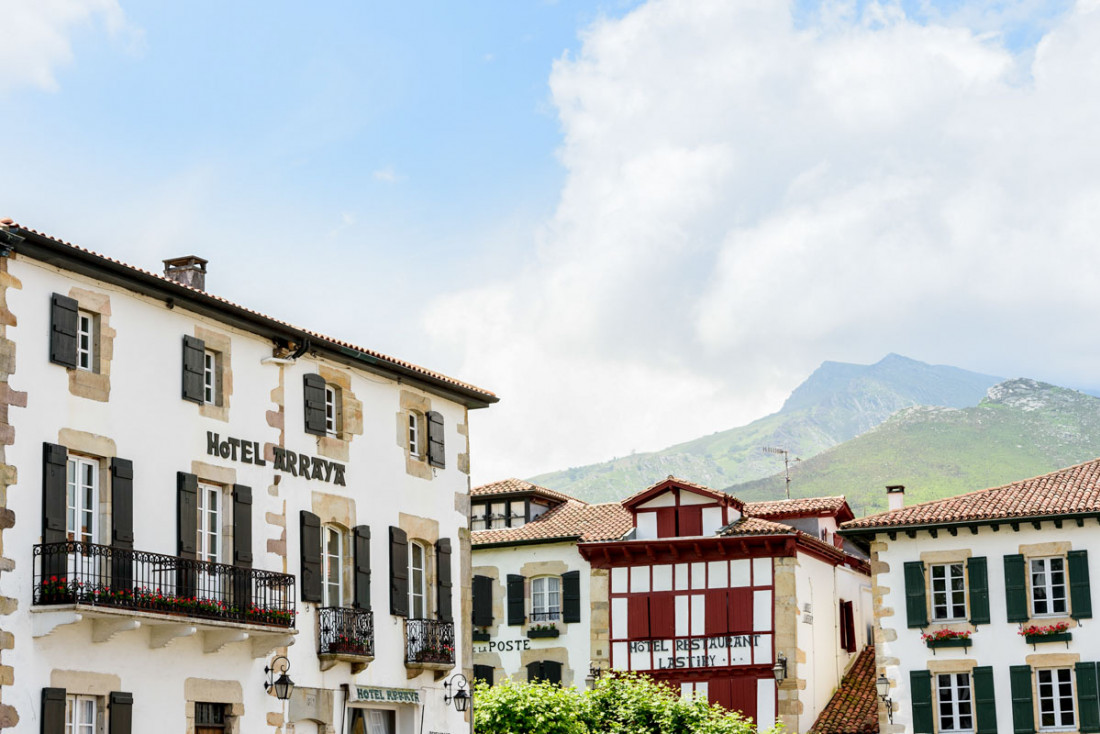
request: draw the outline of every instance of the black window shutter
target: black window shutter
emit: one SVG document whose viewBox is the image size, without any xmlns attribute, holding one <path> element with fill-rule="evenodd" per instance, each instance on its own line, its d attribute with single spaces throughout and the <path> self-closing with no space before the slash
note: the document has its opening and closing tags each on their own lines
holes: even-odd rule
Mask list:
<svg viewBox="0 0 1100 734">
<path fill-rule="evenodd" d="M 251 567 L 253 562 L 252 541 L 252 491 L 250 487 L 244 485 L 234 484 L 232 490 L 233 505 L 232 509 L 233 539 L 233 553 L 234 565 L 247 568 Z"/>
<path fill-rule="evenodd" d="M 844 650 L 848 652 L 854 652 L 857 647 L 854 623 L 854 606 L 852 601 L 841 601 L 840 605 L 841 609 L 840 621 L 842 626 L 841 643 Z"/>
<path fill-rule="evenodd" d="M 355 607 L 366 610 L 371 608 L 370 584 L 371 576 L 370 540 L 371 536 L 370 527 L 365 525 L 355 526 L 353 531 L 354 541 L 354 590 L 353 603 Z"/>
<path fill-rule="evenodd" d="M 389 530 L 390 548 L 390 614 L 407 617 L 409 613 L 408 604 L 409 591 L 408 566 L 408 542 L 406 533 L 399 528 L 391 526 Z"/>
<path fill-rule="evenodd" d="M 42 688 L 41 734 L 65 734 L 66 716 L 66 688 Z"/>
<path fill-rule="evenodd" d="M 307 374 L 303 376 L 304 383 L 303 387 L 304 405 L 305 429 L 306 433 L 322 436 L 326 435 L 325 389 L 326 385 L 325 380 L 318 374 Z"/>
<path fill-rule="evenodd" d="M 74 369 L 77 365 L 78 304 L 77 300 L 55 293 L 52 296 L 50 346 L 50 361 Z"/>
<path fill-rule="evenodd" d="M 525 621 L 524 577 L 521 575 L 510 575 L 507 576 L 507 625 L 523 625 Z"/>
<path fill-rule="evenodd" d="M 321 524 L 318 516 L 303 509 L 300 513 L 300 553 L 301 601 L 306 602 L 315 602 L 320 603 L 322 599 L 321 538 Z"/>
<path fill-rule="evenodd" d="M 445 468 L 445 455 L 444 422 L 442 415 L 434 411 L 429 411 L 426 415 L 428 426 L 428 457 L 430 466 Z"/>
<path fill-rule="evenodd" d="M 545 680 L 551 683 L 561 685 L 562 663 L 554 661 L 543 661 L 542 666 L 542 672 Z"/>
<path fill-rule="evenodd" d="M 452 603 L 452 594 L 451 543 L 449 538 L 441 538 L 436 542 L 437 581 L 438 619 L 444 622 L 453 622 Z"/>
<path fill-rule="evenodd" d="M 1092 618 L 1088 558 L 1086 550 L 1072 550 L 1067 553 L 1067 560 L 1070 590 L 1070 597 L 1071 617 L 1075 619 Z"/>
<path fill-rule="evenodd" d="M 67 527 L 66 516 L 67 510 L 66 479 L 67 447 L 48 443 L 43 443 L 44 466 L 43 471 L 43 543 L 65 542 Z"/>
<path fill-rule="evenodd" d="M 205 402 L 204 377 L 205 344 L 202 340 L 184 334 L 183 339 L 182 366 L 182 398 L 200 404 Z"/>
<path fill-rule="evenodd" d="M 489 577 L 474 575 L 472 584 L 473 606 L 472 622 L 474 626 L 484 627 L 491 626 L 493 622 L 492 607 L 492 579 Z"/>
<path fill-rule="evenodd" d="M 970 622 L 975 625 L 990 623 L 987 559 L 983 557 L 972 557 L 967 560 L 967 571 L 969 592 Z"/>
<path fill-rule="evenodd" d="M 118 548 L 133 549 L 133 468 L 132 461 L 115 457 L 111 459 L 110 467 L 111 475 L 111 514 L 112 526 L 111 545 Z"/>
<path fill-rule="evenodd" d="M 974 695 L 976 716 L 976 734 L 998 734 L 996 718 L 996 705 L 994 691 L 993 667 L 989 666 L 979 666 L 972 670 L 973 691 Z"/>
<path fill-rule="evenodd" d="M 1100 732 L 1100 701 L 1098 695 L 1097 664 L 1093 662 L 1079 662 L 1075 664 L 1076 678 L 1076 687 L 1078 699 L 1079 719 L 1079 732 Z"/>
<path fill-rule="evenodd" d="M 910 681 L 913 717 L 913 734 L 934 734 L 933 724 L 934 720 L 932 700 L 932 694 L 931 673 L 926 670 L 912 670 L 910 674 Z"/>
<path fill-rule="evenodd" d="M 494 668 L 490 665 L 475 665 L 473 667 L 474 677 L 475 681 L 479 681 L 491 686 L 494 682 Z"/>
<path fill-rule="evenodd" d="M 108 734 L 132 734 L 132 715 L 133 695 L 128 692 L 113 691 L 109 695 L 109 729 Z"/>
<path fill-rule="evenodd" d="M 925 627 L 928 623 L 928 613 L 926 599 L 924 564 L 920 561 L 904 563 L 904 570 L 906 597 L 907 623 L 909 628 Z"/>
<path fill-rule="evenodd" d="M 1004 555 L 1004 563 L 1007 621 L 1012 622 L 1026 622 L 1029 618 L 1029 613 L 1026 589 L 1026 563 L 1022 554 Z"/>
<path fill-rule="evenodd" d="M 543 679 L 543 664 L 539 661 L 534 661 L 526 665 L 527 671 L 527 678 L 529 682 L 534 682 Z"/>
<path fill-rule="evenodd" d="M 177 527 L 178 533 L 177 554 L 181 557 L 191 559 L 197 558 L 197 494 L 198 488 L 196 475 L 183 472 L 177 472 Z"/>
<path fill-rule="evenodd" d="M 580 571 L 570 571 L 562 574 L 563 599 L 563 622 L 568 623 L 581 622 Z"/>
<path fill-rule="evenodd" d="M 1030 666 L 1024 665 L 1010 666 L 1010 682 L 1013 718 L 1013 734 L 1034 734 L 1035 730 L 1032 690 L 1032 672 Z"/>
</svg>

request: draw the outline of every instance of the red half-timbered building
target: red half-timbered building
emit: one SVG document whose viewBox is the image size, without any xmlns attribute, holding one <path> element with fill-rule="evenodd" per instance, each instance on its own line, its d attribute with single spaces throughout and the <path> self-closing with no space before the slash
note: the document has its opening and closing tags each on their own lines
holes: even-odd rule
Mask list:
<svg viewBox="0 0 1100 734">
<path fill-rule="evenodd" d="M 580 544 L 580 550 L 594 568 L 609 568 L 609 660 L 612 670 L 642 672 L 673 685 L 685 695 L 698 695 L 752 717 L 764 728 L 781 719 L 789 731 L 801 731 L 812 723 L 848 664 L 859 636 L 867 637 L 871 619 L 869 571 L 865 559 L 843 548 L 832 531 L 852 514 L 842 496 L 747 504 L 728 494 L 671 477 L 624 500 L 623 504 L 633 517 L 634 533 L 625 540 Z M 786 659 L 785 680 L 777 686 L 775 664 Z"/>
</svg>

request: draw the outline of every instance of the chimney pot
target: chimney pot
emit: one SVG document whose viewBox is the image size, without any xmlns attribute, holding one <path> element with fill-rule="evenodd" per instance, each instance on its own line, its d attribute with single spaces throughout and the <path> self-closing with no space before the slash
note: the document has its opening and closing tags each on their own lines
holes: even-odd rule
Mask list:
<svg viewBox="0 0 1100 734">
<path fill-rule="evenodd" d="M 205 280 L 207 260 L 197 256 L 192 255 L 164 260 L 164 275 L 168 278 L 199 290 L 205 290 Z"/>
<path fill-rule="evenodd" d="M 889 485 L 886 487 L 888 502 L 888 509 L 891 511 L 902 509 L 905 505 L 904 495 L 905 489 L 904 485 Z"/>
</svg>

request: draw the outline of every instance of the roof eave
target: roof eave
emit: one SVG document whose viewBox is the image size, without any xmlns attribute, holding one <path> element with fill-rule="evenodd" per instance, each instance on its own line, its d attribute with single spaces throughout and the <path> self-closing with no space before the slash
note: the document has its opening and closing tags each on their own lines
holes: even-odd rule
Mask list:
<svg viewBox="0 0 1100 734">
<path fill-rule="evenodd" d="M 562 536 L 546 538 L 538 538 L 491 542 L 487 543 L 479 543 L 475 541 L 471 541 L 471 549 L 475 550 L 517 546 L 523 546 L 572 542 L 576 543 L 580 541 L 581 535 L 573 535 L 571 536 Z"/>
<path fill-rule="evenodd" d="M 1100 511 L 1081 512 L 1018 516 L 1003 516 L 944 522 L 910 523 L 899 525 L 878 525 L 854 528 L 838 528 L 837 533 L 846 537 L 852 537 L 891 532 L 904 532 L 922 530 L 960 528 L 968 528 L 972 526 L 985 525 L 1019 524 L 1046 521 L 1082 519 L 1100 517 Z"/>
</svg>

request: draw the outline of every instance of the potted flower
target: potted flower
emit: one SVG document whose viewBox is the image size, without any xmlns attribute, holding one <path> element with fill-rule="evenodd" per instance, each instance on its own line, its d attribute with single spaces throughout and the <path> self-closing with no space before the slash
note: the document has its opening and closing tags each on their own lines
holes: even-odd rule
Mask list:
<svg viewBox="0 0 1100 734">
<path fill-rule="evenodd" d="M 944 629 L 929 633 L 924 633 L 920 636 L 929 649 L 953 647 L 959 647 L 968 648 L 971 644 L 970 638 L 973 632 L 969 630 L 959 630 Z"/>
<path fill-rule="evenodd" d="M 1068 631 L 1069 623 L 1064 621 L 1046 625 L 1035 625 L 1023 626 L 1018 630 L 1018 634 L 1024 637 L 1026 642 L 1033 645 L 1044 642 L 1067 642 L 1073 637 Z"/>
<path fill-rule="evenodd" d="M 541 638 L 555 638 L 559 636 L 559 630 L 555 625 L 549 624 L 536 624 L 527 630 L 527 637 L 532 639 Z"/>
</svg>

